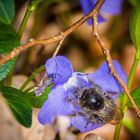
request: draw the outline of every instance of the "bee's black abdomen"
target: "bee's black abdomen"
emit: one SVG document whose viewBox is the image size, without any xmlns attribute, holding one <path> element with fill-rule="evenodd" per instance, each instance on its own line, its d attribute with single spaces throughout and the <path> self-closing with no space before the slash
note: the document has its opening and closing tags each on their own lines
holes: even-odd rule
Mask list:
<svg viewBox="0 0 140 140">
<path fill-rule="evenodd" d="M 89 90 L 85 90 L 82 95 L 80 99 L 81 105 L 86 108 L 89 108 L 91 110 L 97 110 L 101 109 L 104 105 L 104 98 L 100 95 L 102 94 L 97 93 L 97 91 L 93 89 L 91 90 L 87 89 Z"/>
</svg>

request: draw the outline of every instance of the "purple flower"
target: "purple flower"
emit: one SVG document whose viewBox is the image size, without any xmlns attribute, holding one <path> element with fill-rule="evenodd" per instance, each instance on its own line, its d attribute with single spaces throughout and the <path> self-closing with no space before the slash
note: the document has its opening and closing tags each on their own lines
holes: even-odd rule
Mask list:
<svg viewBox="0 0 140 140">
<path fill-rule="evenodd" d="M 100 23 L 105 21 L 106 20 L 102 17 L 101 13 L 103 12 L 113 15 L 119 15 L 121 11 L 122 5 L 123 0 L 105 0 L 105 1 L 101 8 L 98 18 L 98 22 Z M 98 0 L 80 0 L 80 2 L 82 9 L 84 13 L 85 14 L 86 14 L 90 11 L 92 10 L 92 9 L 95 5 L 97 1 Z M 92 23 L 92 21 L 90 18 L 88 21 L 89 25 L 93 24 Z"/>
<path fill-rule="evenodd" d="M 101 126 L 106 123 L 99 119 L 97 114 L 95 113 L 92 117 L 92 114 L 89 118 L 88 112 L 88 105 L 91 105 L 92 111 L 92 112 L 96 111 L 96 109 L 100 110 L 101 107 L 102 109 L 103 101 L 101 101 L 105 98 L 110 101 L 113 105 L 114 103 L 114 99 L 115 99 L 124 91 L 116 80 L 111 74 L 110 76 L 109 69 L 107 63 L 108 62 L 104 62 L 99 69 L 95 72 L 90 74 L 86 74 L 78 72 L 73 72 L 72 67 L 70 61 L 66 58 L 62 56 L 56 56 L 56 57 L 49 59 L 46 63 L 46 71 L 49 77 L 54 83 L 54 85 L 47 99 L 40 110 L 38 117 L 39 122 L 44 125 L 47 124 L 52 124 L 56 116 L 69 116 L 70 118 L 71 124 L 82 132 L 89 131 Z M 126 83 L 127 83 L 127 79 L 126 75 L 117 61 L 113 61 L 113 65 L 116 71 L 122 80 Z M 94 90 L 95 94 L 90 94 L 90 89 Z M 106 120 L 108 123 L 109 119 L 108 114 L 106 114 Z M 90 101 L 88 102 L 85 101 L 86 97 Z M 86 111 L 82 106 L 82 105 L 86 107 Z M 98 97 L 97 91 L 100 95 Z M 108 113 L 110 113 L 110 110 L 108 110 Z M 91 113 L 89 110 L 89 114 L 91 114 Z M 53 79 L 52 77 L 53 74 Z"/>
</svg>

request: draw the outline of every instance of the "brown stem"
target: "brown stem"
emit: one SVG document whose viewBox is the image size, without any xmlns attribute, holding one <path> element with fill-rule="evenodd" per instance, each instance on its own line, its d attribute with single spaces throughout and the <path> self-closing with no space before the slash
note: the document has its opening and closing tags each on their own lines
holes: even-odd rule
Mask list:
<svg viewBox="0 0 140 140">
<path fill-rule="evenodd" d="M 96 11 L 100 11 L 99 10 L 102 5 L 104 1 L 105 0 L 98 0 L 98 1 L 93 9 L 94 10 L 92 10 L 87 14 L 81 18 L 75 23 L 63 32 L 59 33 L 54 36 L 47 39 L 41 40 L 33 40 L 33 39 L 25 44 L 25 45 L 20 46 L 14 49 L 9 53 L 7 55 L 3 56 L 0 57 L 0 64 L 2 64 L 13 58 L 19 54 L 26 49 L 31 47 L 32 46 L 37 45 L 41 45 L 45 46 L 59 41 L 63 39 L 64 38 L 65 38 L 74 31 L 89 18 L 93 16 L 96 12 Z"/>
<path fill-rule="evenodd" d="M 113 66 L 112 61 L 111 55 L 109 49 L 105 48 L 105 47 L 104 43 L 100 37 L 99 33 L 98 32 L 98 24 L 97 20 L 99 11 L 96 11 L 92 18 L 93 18 L 93 26 L 92 30 L 93 28 L 92 33 L 93 35 L 97 41 L 102 51 L 105 56 L 108 63 L 109 69 L 110 69 L 110 73 L 113 75 L 120 84 L 124 90 L 127 96 L 136 112 L 138 117 L 140 118 L 140 111 L 133 99 L 130 94 L 129 90 L 127 86 L 121 79 L 118 75 Z"/>
<path fill-rule="evenodd" d="M 53 57 L 55 57 L 60 49 L 63 42 L 65 38 L 65 37 L 62 33 L 63 37 L 62 39 L 61 39 L 56 47 L 56 48 L 53 54 Z"/>
</svg>

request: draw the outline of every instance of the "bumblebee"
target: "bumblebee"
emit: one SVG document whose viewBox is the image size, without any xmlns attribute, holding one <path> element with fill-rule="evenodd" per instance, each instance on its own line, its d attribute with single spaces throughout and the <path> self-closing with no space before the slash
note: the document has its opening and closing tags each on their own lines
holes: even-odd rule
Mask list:
<svg viewBox="0 0 140 140">
<path fill-rule="evenodd" d="M 74 95 L 77 100 L 69 99 L 72 103 L 77 104 L 82 110 L 82 111 L 69 114 L 68 116 L 70 117 L 79 116 L 85 116 L 87 117 L 89 121 L 87 124 L 87 125 L 90 123 L 97 123 L 104 124 L 109 123 L 114 125 L 119 123 L 122 118 L 123 118 L 123 114 L 121 110 L 115 102 L 111 95 L 115 93 L 109 92 L 104 92 L 102 88 L 95 84 L 90 87 L 87 87 L 79 88 L 76 90 Z"/>
</svg>

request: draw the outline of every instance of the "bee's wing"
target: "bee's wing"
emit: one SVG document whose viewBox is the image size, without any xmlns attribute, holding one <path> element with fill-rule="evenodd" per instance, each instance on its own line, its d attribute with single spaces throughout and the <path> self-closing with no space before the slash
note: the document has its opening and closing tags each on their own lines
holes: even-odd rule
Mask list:
<svg viewBox="0 0 140 140">
<path fill-rule="evenodd" d="M 122 111 L 118 105 L 116 103 L 114 109 L 115 109 L 115 113 L 112 120 L 107 123 L 109 123 L 113 125 L 115 125 L 119 123 L 120 123 L 120 121 L 123 117 L 124 115 Z"/>
</svg>

